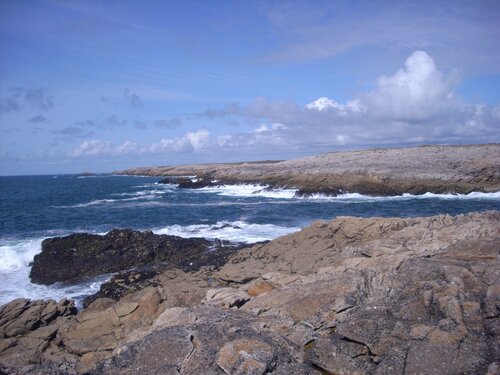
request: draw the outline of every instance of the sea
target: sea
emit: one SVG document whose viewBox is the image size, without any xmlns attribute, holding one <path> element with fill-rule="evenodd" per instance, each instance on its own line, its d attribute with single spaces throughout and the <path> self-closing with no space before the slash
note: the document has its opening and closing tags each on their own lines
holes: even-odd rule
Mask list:
<svg viewBox="0 0 500 375">
<path fill-rule="evenodd" d="M 41 251 L 41 244 L 44 239 L 79 232 L 103 234 L 115 228 L 130 228 L 138 230 L 151 230 L 155 233 L 191 237 L 215 238 L 250 244 L 259 241 L 269 240 L 298 230 L 317 220 L 331 220 L 338 216 L 372 217 L 404 217 L 427 216 L 446 213 L 452 215 L 474 211 L 500 210 L 500 193 L 471 193 L 466 195 L 432 194 L 373 197 L 352 193 L 334 197 L 330 196 L 316 195 L 306 198 L 295 197 L 295 189 L 270 190 L 267 186 L 251 185 L 230 185 L 198 189 L 179 189 L 175 184 L 159 184 L 159 178 L 136 176 L 113 176 L 52 175 L 48 176 L 30 176 L 0 177 L 0 305 L 20 297 L 36 299 L 43 298 L 59 299 L 65 297 L 74 298 L 79 306 L 84 297 L 97 291 L 102 283 L 113 275 L 104 275 L 75 284 L 58 283 L 48 286 L 32 284 L 29 279 L 30 265 L 35 255 Z"/>
</svg>

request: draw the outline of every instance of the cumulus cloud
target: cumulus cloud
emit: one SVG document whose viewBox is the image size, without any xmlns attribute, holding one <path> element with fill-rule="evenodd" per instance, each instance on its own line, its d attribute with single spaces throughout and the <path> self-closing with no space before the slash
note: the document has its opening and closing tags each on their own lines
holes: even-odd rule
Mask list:
<svg viewBox="0 0 500 375">
<path fill-rule="evenodd" d="M 447 110 L 455 104 L 455 95 L 453 90 L 458 81 L 458 76 L 456 72 L 452 72 L 447 76 L 438 70 L 433 59 L 425 51 L 416 51 L 406 60 L 404 68 L 399 70 L 392 76 L 381 76 L 378 80 L 378 86 L 376 91 L 364 95 L 360 98 L 362 105 L 367 108 L 374 116 L 399 120 L 425 120 L 435 115 L 442 110 Z"/>
<path fill-rule="evenodd" d="M 232 145 L 240 148 L 246 145 L 260 146 L 272 145 L 290 150 L 327 150 L 339 147 L 359 147 L 384 145 L 406 145 L 428 143 L 451 143 L 496 142 L 500 138 L 499 121 L 500 106 L 467 103 L 454 92 L 460 78 L 456 71 L 445 73 L 439 70 L 433 58 L 424 51 L 415 51 L 406 60 L 403 67 L 392 74 L 379 77 L 372 91 L 361 93 L 345 103 L 340 103 L 330 98 L 323 96 L 303 106 L 290 102 L 274 102 L 261 97 L 248 104 L 231 103 L 220 109 L 206 111 L 199 115 L 216 121 L 225 118 L 236 118 L 251 124 L 258 120 L 261 124 L 250 133 L 234 135 L 225 147 Z M 273 128 L 268 124 L 281 123 L 285 128 Z"/>
<path fill-rule="evenodd" d="M 209 144 L 210 140 L 210 131 L 203 129 L 193 132 L 187 132 L 183 137 L 175 138 L 165 138 L 160 140 L 160 142 L 152 145 L 147 150 L 152 153 L 171 152 L 199 152 L 203 150 Z"/>
<path fill-rule="evenodd" d="M 162 138 L 159 142 L 148 145 L 141 146 L 136 143 L 127 140 L 120 144 L 113 144 L 109 141 L 97 140 L 87 140 L 81 143 L 70 155 L 74 157 L 97 157 L 112 156 L 110 157 L 133 155 L 162 154 L 184 153 L 191 152 L 198 153 L 204 151 L 207 147 L 211 145 L 212 140 L 210 136 L 210 132 L 204 129 L 193 132 L 187 132 L 184 136 L 175 138 Z"/>
<path fill-rule="evenodd" d="M 361 113 L 366 112 L 366 108 L 361 105 L 359 100 L 354 100 L 350 101 L 345 104 L 338 104 L 335 100 L 325 97 L 321 97 L 306 105 L 306 108 L 310 110 L 323 111 L 328 110 L 332 110 L 342 115 L 346 115 L 354 113 Z"/>
<path fill-rule="evenodd" d="M 454 90 L 458 83 L 457 74 L 453 71 L 446 73 L 439 70 L 433 58 L 424 51 L 415 51 L 405 61 L 402 68 L 391 74 L 380 76 L 373 90 L 361 93 L 344 104 L 324 96 L 304 105 L 288 101 L 271 101 L 261 97 L 247 104 L 231 103 L 219 109 L 212 109 L 196 114 L 194 118 L 217 122 L 233 119 L 242 125 L 238 127 L 239 132 L 213 135 L 206 129 L 188 132 L 182 136 L 173 138 L 164 138 L 150 145 L 138 145 L 132 142 L 126 142 L 120 145 L 98 140 L 84 142 L 73 152 L 73 156 L 172 154 L 193 154 L 222 153 L 247 159 L 257 159 L 271 155 L 279 157 L 359 147 L 413 145 L 427 143 L 470 143 L 497 142 L 500 137 L 500 106 L 468 103 L 458 96 Z"/>
<path fill-rule="evenodd" d="M 108 141 L 96 140 L 89 140 L 81 143 L 79 147 L 72 152 L 72 156 L 77 157 L 94 157 L 117 156 L 128 155 L 132 154 L 137 151 L 137 144 L 130 141 L 126 141 L 119 145 L 112 145 L 112 143 Z"/>
</svg>

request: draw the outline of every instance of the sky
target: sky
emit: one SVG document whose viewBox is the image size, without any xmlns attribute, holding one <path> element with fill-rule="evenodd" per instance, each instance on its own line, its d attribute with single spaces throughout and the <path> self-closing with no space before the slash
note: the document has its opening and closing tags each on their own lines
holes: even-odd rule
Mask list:
<svg viewBox="0 0 500 375">
<path fill-rule="evenodd" d="M 1 0 L 0 5 L 0 175 L 109 172 L 130 167 L 293 158 L 333 151 L 432 144 L 497 143 L 500 133 L 500 1 L 375 1 L 228 1 L 141 1 Z"/>
</svg>

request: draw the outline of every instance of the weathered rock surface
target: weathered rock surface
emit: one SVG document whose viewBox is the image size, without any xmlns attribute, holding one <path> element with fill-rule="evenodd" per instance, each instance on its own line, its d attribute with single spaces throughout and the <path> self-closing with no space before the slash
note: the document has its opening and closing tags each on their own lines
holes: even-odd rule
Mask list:
<svg viewBox="0 0 500 375">
<path fill-rule="evenodd" d="M 16 368 L 20 368 L 38 363 L 54 341 L 59 329 L 77 313 L 73 301 L 64 299 L 59 302 L 52 300 L 43 301 L 43 300 L 32 301 L 28 299 L 20 298 L 0 307 L 0 364 L 4 366 L 12 366 Z"/>
<path fill-rule="evenodd" d="M 196 271 L 169 269 L 153 277 L 154 285 L 126 294 L 117 302 L 108 298 L 99 298 L 75 316 L 58 316 L 56 323 L 40 326 L 22 323 L 30 320 L 17 313 L 19 301 L 0 309 L 0 321 L 20 322 L 14 338 L 5 336 L 0 347 L 0 367 L 4 372 L 34 374 L 43 373 L 180 374 L 494 374 L 500 361 L 500 212 L 485 212 L 454 216 L 442 215 L 425 218 L 399 219 L 376 218 L 364 219 L 343 217 L 330 222 L 318 222 L 299 232 L 234 253 L 221 269 L 202 267 Z M 47 342 L 28 350 L 34 336 L 48 337 Z"/>
<path fill-rule="evenodd" d="M 262 327 L 263 320 L 250 314 L 207 307 L 202 307 L 183 311 L 165 327 L 157 330 L 142 340 L 119 349 L 119 354 L 98 367 L 92 374 L 130 374 L 134 373 L 149 374 L 258 374 L 307 374 L 316 372 L 302 363 L 301 348 Z M 270 325 L 281 322 L 266 318 L 266 323 Z"/>
<path fill-rule="evenodd" d="M 299 195 L 306 195 L 316 193 L 335 194 L 351 192 L 373 195 L 397 195 L 405 193 L 423 194 L 427 192 L 440 193 L 468 193 L 473 191 L 494 192 L 500 190 L 500 144 L 495 144 L 482 145 L 452 146 L 429 146 L 328 153 L 317 156 L 280 162 L 262 162 L 192 165 L 136 168 L 114 173 L 121 174 L 159 176 L 196 176 L 199 180 L 193 183 L 188 179 L 181 181 L 183 187 L 199 188 L 216 179 L 219 184 L 228 183 L 259 183 L 279 187 L 299 188 Z"/>
<path fill-rule="evenodd" d="M 49 238 L 43 241 L 41 253 L 35 256 L 30 275 L 31 282 L 43 284 L 50 284 L 60 281 L 77 281 L 87 277 L 126 270 L 143 266 L 181 267 L 195 270 L 206 263 L 213 264 L 223 264 L 227 256 L 237 249 L 231 246 L 222 247 L 220 243 L 214 244 L 207 240 L 199 238 L 184 238 L 166 235 L 156 235 L 149 231 L 142 232 L 127 230 L 114 230 L 104 235 L 82 234 L 75 234 L 64 237 Z"/>
</svg>

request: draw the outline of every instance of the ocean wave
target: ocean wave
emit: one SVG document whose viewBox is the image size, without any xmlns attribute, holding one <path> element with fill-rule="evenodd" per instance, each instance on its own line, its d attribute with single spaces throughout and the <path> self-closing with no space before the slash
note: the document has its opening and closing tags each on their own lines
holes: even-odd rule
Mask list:
<svg viewBox="0 0 500 375">
<path fill-rule="evenodd" d="M 333 201 L 360 202 L 401 200 L 420 199 L 463 199 L 500 200 L 500 192 L 485 193 L 481 192 L 472 192 L 468 194 L 438 194 L 429 192 L 419 195 L 406 193 L 401 195 L 391 196 L 373 196 L 356 193 L 347 193 L 336 195 L 336 196 L 317 193 L 301 197 L 297 196 L 298 189 L 273 189 L 267 185 L 242 184 L 238 185 L 224 185 L 213 187 L 206 187 L 198 189 L 194 189 L 193 192 L 210 193 L 216 194 L 220 196 L 237 197 L 257 197 L 281 199 L 293 199 L 311 201 L 319 201 L 324 200 Z"/>
<path fill-rule="evenodd" d="M 242 197 L 259 197 L 281 199 L 289 199 L 294 197 L 298 189 L 270 189 L 270 187 L 266 185 L 260 185 L 242 184 L 240 185 L 224 185 L 213 187 L 206 187 L 195 190 L 196 191 L 204 193 L 214 193 L 221 196 Z"/>
<path fill-rule="evenodd" d="M 0 275 L 2 282 L 0 285 L 0 306 L 17 298 L 24 298 L 39 299 L 50 298 L 54 299 L 69 298 L 74 298 L 78 306 L 80 306 L 85 296 L 92 294 L 98 291 L 102 283 L 110 278 L 112 275 L 108 274 L 89 279 L 77 284 L 70 284 L 58 283 L 48 286 L 35 284 L 31 283 L 29 277 L 30 265 L 33 260 L 35 255 L 41 251 L 41 243 L 45 238 L 1 240 L 0 248 Z"/>
<path fill-rule="evenodd" d="M 159 190 L 153 189 L 155 190 L 143 190 L 134 192 L 116 193 L 112 194 L 112 196 L 129 197 L 142 197 L 154 195 L 163 195 L 167 193 L 167 191 L 165 190 Z"/>
<path fill-rule="evenodd" d="M 356 202 L 390 201 L 395 201 L 419 199 L 435 199 L 458 200 L 462 199 L 469 200 L 500 200 L 500 192 L 487 193 L 477 192 L 472 192 L 468 194 L 439 194 L 427 192 L 427 193 L 418 195 L 406 193 L 395 196 L 372 196 L 355 193 L 347 193 L 334 196 L 317 193 L 306 197 L 300 197 L 299 199 L 310 201 L 333 201 Z"/>
<path fill-rule="evenodd" d="M 215 224 L 200 224 L 184 226 L 177 225 L 173 225 L 160 229 L 152 231 L 157 234 L 165 234 L 174 235 L 187 238 L 194 237 L 202 237 L 212 239 L 216 238 L 229 241 L 247 243 L 253 243 L 261 241 L 271 240 L 277 237 L 291 233 L 301 229 L 297 227 L 287 227 L 270 224 L 254 224 L 243 221 L 236 221 L 232 222 L 224 221 L 220 221 Z"/>
<path fill-rule="evenodd" d="M 4 243 L 0 246 L 0 272 L 15 271 L 23 267 L 27 266 L 32 262 L 35 255 L 40 252 L 42 242 L 44 238 L 36 238 L 38 239 L 33 239 L 21 241 L 11 241 Z"/>
<path fill-rule="evenodd" d="M 117 203 L 138 201 L 147 200 L 153 200 L 158 198 L 158 193 L 153 193 L 151 194 L 146 194 L 128 198 L 116 199 L 102 199 L 94 200 L 87 202 L 73 205 L 61 206 L 52 206 L 55 208 L 79 208 L 92 206 L 105 205 L 109 205 Z"/>
</svg>

